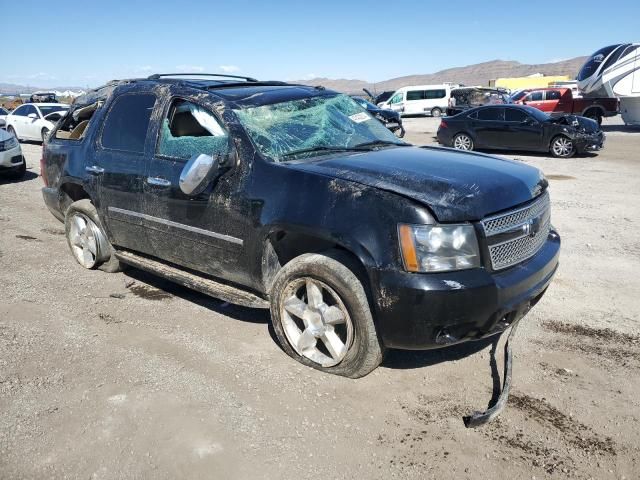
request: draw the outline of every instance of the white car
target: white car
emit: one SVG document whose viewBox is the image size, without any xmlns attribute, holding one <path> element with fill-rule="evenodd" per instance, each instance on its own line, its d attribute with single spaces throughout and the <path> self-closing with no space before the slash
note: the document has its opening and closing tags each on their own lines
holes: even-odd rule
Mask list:
<svg viewBox="0 0 640 480">
<path fill-rule="evenodd" d="M 0 128 L 6 128 L 6 116 L 10 113 L 5 108 L 1 107 L 0 108 Z"/>
<path fill-rule="evenodd" d="M 0 128 L 0 174 L 8 174 L 15 179 L 23 177 L 26 171 L 26 163 L 19 143 L 15 136 Z"/>
<path fill-rule="evenodd" d="M 14 134 L 18 140 L 29 140 L 44 141 L 49 132 L 53 129 L 56 122 L 66 115 L 69 109 L 68 105 L 56 103 L 27 103 L 19 106 L 6 117 L 6 130 L 10 133 Z"/>
</svg>

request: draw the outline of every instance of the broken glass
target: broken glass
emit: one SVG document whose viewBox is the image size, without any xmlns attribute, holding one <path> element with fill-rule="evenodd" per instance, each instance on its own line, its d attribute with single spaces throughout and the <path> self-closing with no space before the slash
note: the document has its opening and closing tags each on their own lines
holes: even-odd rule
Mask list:
<svg viewBox="0 0 640 480">
<path fill-rule="evenodd" d="M 234 110 L 240 122 L 262 154 L 277 161 L 282 161 L 295 152 L 308 153 L 328 152 L 355 148 L 362 144 L 385 144 L 404 145 L 380 122 L 348 96 L 337 95 L 335 96 L 321 96 L 255 107 Z"/>
</svg>

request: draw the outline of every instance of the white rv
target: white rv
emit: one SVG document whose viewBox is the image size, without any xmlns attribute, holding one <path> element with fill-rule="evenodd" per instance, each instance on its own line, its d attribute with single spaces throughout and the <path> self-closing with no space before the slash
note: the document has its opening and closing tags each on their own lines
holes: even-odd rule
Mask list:
<svg viewBox="0 0 640 480">
<path fill-rule="evenodd" d="M 640 43 L 628 43 L 626 44 L 617 44 L 602 48 L 593 54 L 582 67 L 577 78 L 579 88 L 585 97 L 618 97 L 620 101 L 620 112 L 625 123 L 629 125 L 640 125 Z"/>
<path fill-rule="evenodd" d="M 419 85 L 403 87 L 399 89 L 386 101 L 378 104 L 379 107 L 385 109 L 391 109 L 399 112 L 403 115 L 418 115 L 416 114 L 430 115 L 434 117 L 439 117 L 446 111 L 449 101 L 451 90 L 456 85 L 450 84 L 440 84 L 438 85 Z"/>
</svg>

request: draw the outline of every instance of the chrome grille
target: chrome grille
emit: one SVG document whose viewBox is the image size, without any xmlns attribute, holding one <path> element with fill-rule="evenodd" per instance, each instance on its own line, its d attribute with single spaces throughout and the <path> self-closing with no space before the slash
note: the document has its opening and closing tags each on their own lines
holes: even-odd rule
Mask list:
<svg viewBox="0 0 640 480">
<path fill-rule="evenodd" d="M 549 196 L 547 192 L 527 206 L 485 219 L 481 223 L 487 242 L 491 264 L 494 271 L 506 268 L 521 262 L 533 256 L 541 248 L 549 234 L 550 226 L 550 201 Z"/>
</svg>

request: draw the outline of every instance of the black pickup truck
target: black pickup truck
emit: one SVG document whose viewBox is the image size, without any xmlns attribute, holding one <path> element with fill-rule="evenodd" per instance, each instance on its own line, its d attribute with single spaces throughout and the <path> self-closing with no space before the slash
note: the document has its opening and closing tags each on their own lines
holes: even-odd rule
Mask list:
<svg viewBox="0 0 640 480">
<path fill-rule="evenodd" d="M 117 271 L 125 264 L 149 271 L 226 301 L 255 308 L 270 308 L 274 329 L 285 351 L 300 362 L 323 371 L 351 377 L 365 376 L 381 362 L 384 348 L 429 349 L 497 334 L 521 317 L 543 296 L 558 266 L 560 238 L 551 225 L 548 183 L 539 170 L 522 164 L 485 155 L 440 148 L 417 148 L 400 140 L 350 97 L 321 88 L 232 77 L 203 76 L 194 80 L 175 74 L 112 82 L 80 98 L 44 144 L 42 169 L 44 201 L 52 213 L 65 223 L 68 243 L 75 258 L 84 268 Z"/>
</svg>

